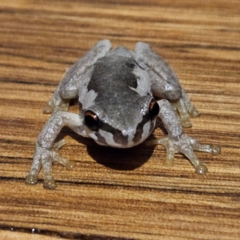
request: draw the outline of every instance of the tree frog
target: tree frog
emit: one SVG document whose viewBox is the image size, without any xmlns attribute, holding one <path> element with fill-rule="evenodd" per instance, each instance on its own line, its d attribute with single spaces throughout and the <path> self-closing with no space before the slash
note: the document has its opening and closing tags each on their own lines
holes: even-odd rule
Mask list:
<svg viewBox="0 0 240 240">
<path fill-rule="evenodd" d="M 48 102 L 44 109 L 44 113 L 52 113 L 51 117 L 44 126 L 37 139 L 35 152 L 31 168 L 26 180 L 26 184 L 36 184 L 38 180 L 38 172 L 43 168 L 44 188 L 53 189 L 57 186 L 52 175 L 52 162 L 57 161 L 70 170 L 75 164 L 60 156 L 58 149 L 65 144 L 64 140 L 55 143 L 56 138 L 63 127 L 67 126 L 81 136 L 91 138 L 97 143 L 104 146 L 110 146 L 116 148 L 131 148 L 145 141 L 153 133 L 156 123 L 156 119 L 160 118 L 167 132 L 165 138 L 148 141 L 147 144 L 162 144 L 166 149 L 166 158 L 169 163 L 173 161 L 175 153 L 182 153 L 188 158 L 198 174 L 203 174 L 207 172 L 207 167 L 201 163 L 193 151 L 196 150 L 216 154 L 220 153 L 220 147 L 215 145 L 202 145 L 192 138 L 183 133 L 183 127 L 191 127 L 190 115 L 194 117 L 199 115 L 198 111 L 190 101 L 186 93 L 181 86 L 178 79 L 168 64 L 144 42 L 138 42 L 133 51 L 123 47 L 112 48 L 110 40 L 101 40 L 88 52 L 68 69 L 63 79 Z M 69 101 L 78 97 L 80 109 L 80 114 L 68 112 Z"/>
</svg>

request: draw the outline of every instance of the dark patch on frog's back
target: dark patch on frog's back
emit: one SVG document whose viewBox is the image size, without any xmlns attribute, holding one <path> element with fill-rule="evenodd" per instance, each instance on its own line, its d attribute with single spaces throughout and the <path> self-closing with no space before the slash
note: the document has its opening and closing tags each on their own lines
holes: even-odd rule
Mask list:
<svg viewBox="0 0 240 240">
<path fill-rule="evenodd" d="M 94 66 L 94 68 L 91 79 L 88 86 L 88 90 L 94 90 L 98 95 L 96 101 L 100 100 L 100 98 L 109 97 L 109 93 L 115 96 L 121 95 L 121 93 L 127 92 L 130 90 L 129 87 L 133 88 L 137 88 L 137 79 L 133 72 L 134 68 L 136 64 L 134 60 L 129 58 L 118 56 L 105 56 L 97 61 Z"/>
</svg>

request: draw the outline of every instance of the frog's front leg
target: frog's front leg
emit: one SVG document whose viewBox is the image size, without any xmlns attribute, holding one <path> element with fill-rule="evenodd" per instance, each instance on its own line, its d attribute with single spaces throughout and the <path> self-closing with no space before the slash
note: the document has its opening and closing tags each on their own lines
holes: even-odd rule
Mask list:
<svg viewBox="0 0 240 240">
<path fill-rule="evenodd" d="M 171 165 L 173 160 L 176 153 L 183 153 L 191 162 L 195 169 L 196 173 L 203 174 L 207 172 L 207 167 L 203 164 L 201 162 L 197 157 L 194 152 L 194 150 L 201 151 L 209 153 L 216 155 L 220 153 L 220 147 L 213 145 L 203 145 L 199 143 L 194 139 L 190 137 L 183 133 L 183 130 L 179 119 L 172 107 L 170 103 L 166 100 L 159 100 L 158 102 L 160 109 L 158 117 L 160 117 L 168 133 L 168 136 L 162 139 L 153 140 L 146 143 L 149 145 L 155 144 L 159 144 L 163 145 L 166 149 L 167 155 L 166 159 L 168 164 Z"/>
<path fill-rule="evenodd" d="M 42 131 L 38 137 L 36 144 L 36 149 L 30 171 L 26 179 L 26 184 L 36 184 L 38 180 L 38 175 L 41 168 L 43 168 L 43 174 L 44 182 L 43 186 L 46 188 L 51 189 L 55 188 L 56 186 L 54 179 L 52 175 L 52 162 L 56 161 L 64 165 L 67 169 L 71 169 L 75 164 L 64 158 L 59 155 L 58 150 L 61 146 L 65 144 L 64 140 L 54 144 L 54 142 L 59 133 L 64 126 L 67 126 L 80 135 L 86 137 L 86 134 L 82 119 L 79 115 L 72 113 L 59 111 L 54 113 L 45 125 Z"/>
<path fill-rule="evenodd" d="M 183 127 L 191 127 L 192 125 L 190 120 L 190 116 L 195 117 L 199 115 L 198 111 L 190 101 L 185 92 L 182 88 L 178 79 L 174 72 L 171 68 L 158 54 L 153 51 L 148 44 L 142 42 L 138 42 L 135 47 L 135 51 L 138 57 L 149 67 L 148 72 L 151 80 L 152 88 L 153 95 L 158 98 L 162 99 L 166 99 L 170 101 L 174 108 L 179 114 Z"/>
</svg>

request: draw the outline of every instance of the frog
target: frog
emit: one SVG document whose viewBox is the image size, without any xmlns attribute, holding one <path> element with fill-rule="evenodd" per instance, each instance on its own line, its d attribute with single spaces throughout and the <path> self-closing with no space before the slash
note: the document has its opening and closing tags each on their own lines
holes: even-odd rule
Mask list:
<svg viewBox="0 0 240 240">
<path fill-rule="evenodd" d="M 195 139 L 185 134 L 183 128 L 192 126 L 190 118 L 199 116 L 199 112 L 191 102 L 175 73 L 167 62 L 145 42 L 137 42 L 133 51 L 121 45 L 115 49 L 107 38 L 99 41 L 82 57 L 75 62 L 66 72 L 62 80 L 45 106 L 42 112 L 51 115 L 39 135 L 36 142 L 36 148 L 30 170 L 26 178 L 26 183 L 32 185 L 37 184 L 39 172 L 43 169 L 43 187 L 47 189 L 55 189 L 57 185 L 52 174 L 52 165 L 54 161 L 63 165 L 69 170 L 75 166 L 74 161 L 70 161 L 59 155 L 59 149 L 66 143 L 64 139 L 56 142 L 58 136 L 63 127 L 67 126 L 80 136 L 93 139 L 99 145 L 117 148 L 131 148 L 145 142 L 146 146 L 161 144 L 166 150 L 166 161 L 171 166 L 176 153 L 182 153 L 190 162 L 194 168 L 196 173 L 202 175 L 208 171 L 207 167 L 199 160 L 194 151 L 201 151 L 217 155 L 222 151 L 218 145 L 201 144 Z M 161 121 L 167 133 L 163 138 L 147 140 L 156 127 L 157 119 Z M 68 112 L 71 99 L 78 99 L 79 107 L 79 113 Z"/>
</svg>

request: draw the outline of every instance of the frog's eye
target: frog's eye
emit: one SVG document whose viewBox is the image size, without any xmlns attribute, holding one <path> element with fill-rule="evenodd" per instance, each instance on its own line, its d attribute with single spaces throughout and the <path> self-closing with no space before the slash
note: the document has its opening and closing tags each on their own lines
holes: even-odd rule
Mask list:
<svg viewBox="0 0 240 240">
<path fill-rule="evenodd" d="M 151 120 L 152 118 L 152 120 L 156 118 L 158 114 L 160 109 L 159 110 L 159 106 L 156 100 L 154 99 L 152 99 L 149 105 L 149 115 Z"/>
<path fill-rule="evenodd" d="M 99 127 L 100 127 L 100 123 L 98 115 L 93 112 L 88 110 L 88 111 L 85 112 L 84 119 L 86 125 L 90 130 L 94 131 L 98 131 Z"/>
</svg>

